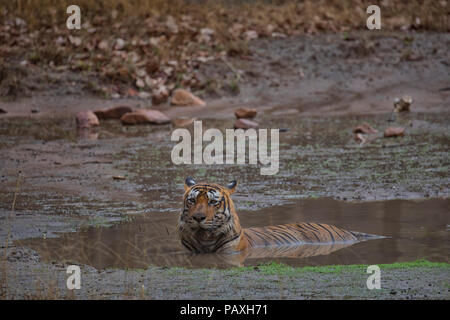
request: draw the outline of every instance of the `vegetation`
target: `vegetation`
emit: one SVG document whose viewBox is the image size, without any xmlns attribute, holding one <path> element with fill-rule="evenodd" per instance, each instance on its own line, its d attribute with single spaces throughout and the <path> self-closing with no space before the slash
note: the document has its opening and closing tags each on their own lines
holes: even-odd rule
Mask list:
<svg viewBox="0 0 450 320">
<path fill-rule="evenodd" d="M 241 272 L 258 271 L 264 274 L 271 275 L 291 275 L 308 272 L 323 273 L 332 273 L 355 272 L 366 272 L 368 265 L 336 265 L 316 266 L 296 267 L 292 267 L 285 264 L 272 262 L 272 263 L 265 264 L 254 267 L 245 267 L 233 269 L 234 272 Z M 432 262 L 422 259 L 410 262 L 400 262 L 389 264 L 378 264 L 381 270 L 386 269 L 401 269 L 424 268 L 441 268 L 450 269 L 450 264 L 437 262 Z"/>
</svg>

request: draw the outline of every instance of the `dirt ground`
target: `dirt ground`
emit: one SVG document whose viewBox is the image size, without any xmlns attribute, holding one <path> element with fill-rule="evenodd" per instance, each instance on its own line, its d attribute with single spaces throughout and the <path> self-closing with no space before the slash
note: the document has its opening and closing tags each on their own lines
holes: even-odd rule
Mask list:
<svg viewBox="0 0 450 320">
<path fill-rule="evenodd" d="M 329 197 L 346 201 L 441 198 L 448 199 L 450 183 L 449 175 L 450 67 L 450 34 L 440 33 L 389 32 L 363 32 L 339 35 L 298 36 L 272 40 L 262 39 L 251 42 L 251 57 L 229 59 L 235 70 L 217 60 L 201 66 L 198 74 L 214 81 L 209 91 L 199 93 L 207 102 L 207 107 L 184 107 L 156 106 L 171 117 L 196 117 L 204 121 L 204 126 L 222 129 L 233 126 L 235 108 L 246 106 L 259 109 L 256 120 L 263 127 L 284 128 L 280 141 L 280 173 L 272 177 L 260 176 L 258 167 L 220 166 L 174 166 L 170 161 L 170 138 L 171 126 L 124 127 L 116 121 L 105 121 L 96 131 L 80 136 L 76 131 L 74 117 L 76 112 L 86 109 L 94 110 L 125 104 L 135 107 L 151 107 L 151 101 L 140 99 L 106 99 L 86 95 L 82 86 L 77 85 L 76 74 L 65 73 L 63 83 L 14 102 L 0 101 L 0 108 L 8 112 L 0 115 L 0 181 L 3 187 L 0 191 L 0 234 L 2 250 L 2 287 L 5 298 L 66 297 L 64 264 L 43 262 L 35 252 L 15 246 L 12 241 L 32 237 L 54 237 L 61 232 L 70 232 L 90 226 L 99 227 L 126 220 L 131 214 L 149 214 L 153 211 L 179 212 L 183 178 L 189 175 L 221 182 L 230 179 L 230 174 L 239 175 L 241 186 L 235 200 L 240 209 L 257 210 L 271 205 L 288 203 L 294 199 Z M 367 290 L 365 285 L 366 273 L 345 272 L 340 278 L 330 274 L 304 273 L 293 278 L 275 275 L 261 278 L 257 271 L 228 276 L 231 271 L 170 269 L 152 267 L 144 271 L 109 270 L 101 271 L 83 265 L 83 290 L 76 293 L 76 298 L 243 298 L 247 299 L 388 298 L 449 299 L 448 270 L 421 268 L 391 271 L 386 276 L 384 289 L 376 292 Z M 361 146 L 353 140 L 352 128 L 366 121 L 381 132 L 376 140 Z M 414 98 L 411 113 L 392 115 L 393 99 L 406 94 Z M 394 139 L 382 139 L 382 131 L 389 125 L 406 127 L 406 136 Z M 267 196 L 274 187 L 280 192 L 271 198 Z M 126 180 L 112 180 L 117 175 L 126 176 Z"/>
<path fill-rule="evenodd" d="M 173 299 L 217 299 L 238 300 L 261 299 L 441 299 L 450 299 L 450 290 L 448 280 L 450 273 L 448 266 L 433 267 L 423 266 L 400 268 L 381 268 L 381 289 L 368 290 L 366 284 L 368 276 L 365 268 L 351 268 L 347 270 L 326 272 L 319 269 L 315 271 L 304 271 L 297 269 L 272 273 L 255 267 L 250 270 L 228 269 L 230 270 L 151 267 L 144 270 L 97 270 L 89 266 L 82 266 L 81 289 L 70 291 L 66 289 L 67 276 L 66 271 L 68 263 L 41 264 L 29 249 L 21 249 L 7 260 L 17 269 L 11 270 L 7 282 L 7 298 L 12 299 Z"/>
</svg>

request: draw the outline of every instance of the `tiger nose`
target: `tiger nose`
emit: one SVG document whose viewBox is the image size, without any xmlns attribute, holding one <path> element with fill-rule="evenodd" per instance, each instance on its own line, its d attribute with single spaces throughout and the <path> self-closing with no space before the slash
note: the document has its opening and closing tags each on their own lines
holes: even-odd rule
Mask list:
<svg viewBox="0 0 450 320">
<path fill-rule="evenodd" d="M 203 213 L 195 213 L 193 216 L 194 220 L 197 220 L 195 221 L 200 222 L 206 219 L 206 215 Z"/>
</svg>

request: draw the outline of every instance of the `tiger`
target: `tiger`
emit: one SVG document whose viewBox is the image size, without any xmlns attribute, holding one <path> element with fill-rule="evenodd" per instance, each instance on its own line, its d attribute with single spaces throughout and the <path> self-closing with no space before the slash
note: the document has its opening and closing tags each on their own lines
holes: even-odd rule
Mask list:
<svg viewBox="0 0 450 320">
<path fill-rule="evenodd" d="M 242 228 L 231 195 L 235 193 L 238 181 L 234 180 L 224 186 L 212 183 L 198 183 L 191 177 L 186 177 L 184 184 L 184 206 L 178 220 L 177 231 L 181 244 L 191 252 L 200 253 L 226 253 L 241 252 L 261 248 L 285 247 L 312 244 L 347 245 L 379 236 L 346 230 L 329 224 L 309 222 L 302 222 L 271 226 Z"/>
</svg>

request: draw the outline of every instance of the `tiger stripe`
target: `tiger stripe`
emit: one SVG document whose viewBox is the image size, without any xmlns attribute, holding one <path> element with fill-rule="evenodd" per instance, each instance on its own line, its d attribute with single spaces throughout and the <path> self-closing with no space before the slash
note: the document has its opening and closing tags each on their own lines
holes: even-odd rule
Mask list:
<svg viewBox="0 0 450 320">
<path fill-rule="evenodd" d="M 184 206 L 178 222 L 178 233 L 184 247 L 191 251 L 198 252 L 227 252 L 248 250 L 259 248 L 288 247 L 311 244 L 332 244 L 341 245 L 378 237 L 373 235 L 350 231 L 329 224 L 309 222 L 299 222 L 273 226 L 242 228 L 231 196 L 236 187 L 237 183 L 233 182 L 226 187 L 216 184 L 201 183 L 197 184 L 192 178 L 187 178 L 185 183 Z M 193 219 L 196 214 L 202 216 L 201 221 Z"/>
</svg>

